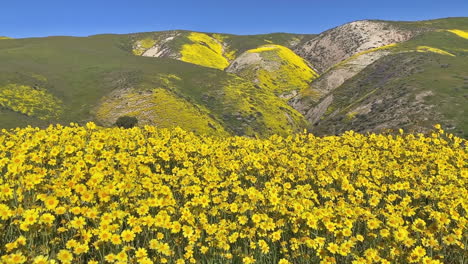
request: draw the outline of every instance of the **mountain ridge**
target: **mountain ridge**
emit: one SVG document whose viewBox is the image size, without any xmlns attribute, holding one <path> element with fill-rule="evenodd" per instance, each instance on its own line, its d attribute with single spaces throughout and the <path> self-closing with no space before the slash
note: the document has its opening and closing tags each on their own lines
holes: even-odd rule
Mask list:
<svg viewBox="0 0 468 264">
<path fill-rule="evenodd" d="M 110 126 L 120 114 L 140 117 L 140 124 L 150 124 L 166 127 L 177 126 L 200 133 L 226 135 L 267 136 L 273 134 L 288 134 L 306 130 L 321 135 L 341 133 L 348 129 L 364 132 L 373 132 L 403 128 L 417 132 L 427 132 L 433 122 L 439 121 L 459 136 L 467 137 L 468 123 L 464 117 L 468 77 L 462 73 L 468 69 L 465 59 L 468 52 L 467 40 L 463 36 L 468 30 L 468 18 L 447 18 L 412 22 L 371 20 L 360 20 L 344 24 L 318 34 L 275 33 L 255 35 L 242 35 L 176 30 L 122 34 L 99 34 L 86 37 L 61 37 L 5 39 L 0 42 L 0 125 L 5 128 L 30 125 L 44 126 L 53 123 L 96 121 L 102 125 Z M 399 110 L 380 109 L 377 102 L 397 100 L 403 90 L 407 98 L 416 98 L 414 108 L 402 103 Z M 61 112 L 50 113 L 51 118 L 40 120 L 40 112 L 48 97 L 55 99 Z M 349 102 L 343 99 L 365 91 L 359 85 L 378 89 L 365 99 L 358 97 Z M 405 68 L 405 58 L 422 63 L 417 67 L 408 68 L 411 74 L 389 69 Z M 43 91 L 37 100 L 23 98 L 28 91 Z M 420 109 L 412 118 L 406 119 L 398 112 Z M 108 109 L 113 105 L 121 110 L 112 112 Z M 383 89 L 397 92 L 390 94 L 382 93 Z M 390 63 L 389 68 L 382 68 L 381 63 Z M 433 83 L 423 80 L 433 76 Z M 242 56 L 252 58 L 241 60 Z"/>
</svg>

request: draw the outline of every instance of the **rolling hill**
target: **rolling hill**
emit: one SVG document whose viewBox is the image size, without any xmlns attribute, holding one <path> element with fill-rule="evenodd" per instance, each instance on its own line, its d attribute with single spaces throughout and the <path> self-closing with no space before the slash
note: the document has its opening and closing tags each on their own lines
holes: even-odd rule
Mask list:
<svg viewBox="0 0 468 264">
<path fill-rule="evenodd" d="M 243 36 L 217 33 L 194 32 L 179 30 L 118 35 L 98 35 L 87 37 L 55 37 L 16 39 L 0 38 L 0 128 L 24 127 L 28 125 L 44 127 L 52 123 L 83 123 L 91 120 L 103 126 L 112 126 L 119 116 L 136 116 L 140 125 L 150 124 L 162 127 L 179 127 L 202 134 L 221 135 L 267 136 L 274 134 L 288 135 L 306 129 L 317 135 L 338 134 L 350 129 L 360 132 L 378 132 L 395 130 L 402 127 L 408 131 L 425 132 L 438 122 L 449 131 L 459 136 L 468 138 L 468 120 L 466 116 L 468 93 L 468 18 L 447 18 L 427 21 L 404 22 L 365 20 L 342 25 L 319 34 L 297 34 L 279 33 Z"/>
</svg>

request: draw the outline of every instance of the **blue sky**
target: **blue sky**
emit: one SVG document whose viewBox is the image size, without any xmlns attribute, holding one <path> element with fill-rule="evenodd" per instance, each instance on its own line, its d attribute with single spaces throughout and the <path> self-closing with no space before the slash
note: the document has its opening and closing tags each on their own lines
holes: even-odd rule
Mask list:
<svg viewBox="0 0 468 264">
<path fill-rule="evenodd" d="M 82 36 L 104 33 L 124 33 L 182 29 L 210 32 L 218 32 L 238 34 L 252 34 L 278 32 L 305 33 L 319 33 L 325 30 L 351 21 L 365 19 L 404 20 L 422 20 L 446 17 L 468 16 L 468 0 L 462 0 L 393 0 L 389 1 L 367 0 L 356 1 L 334 0 L 241 0 L 234 1 L 216 0 L 167 0 L 163 1 L 155 0 L 39 0 L 0 0 L 0 36 L 8 36 L 17 38 L 59 35 Z"/>
</svg>

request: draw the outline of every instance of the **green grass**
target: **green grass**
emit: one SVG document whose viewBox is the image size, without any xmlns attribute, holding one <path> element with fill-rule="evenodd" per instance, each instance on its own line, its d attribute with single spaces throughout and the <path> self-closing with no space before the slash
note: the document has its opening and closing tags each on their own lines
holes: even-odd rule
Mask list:
<svg viewBox="0 0 468 264">
<path fill-rule="evenodd" d="M 194 63 L 200 65 L 223 69 L 222 67 L 212 63 L 208 63 L 201 61 L 202 57 L 209 57 L 206 59 L 219 60 L 219 51 L 212 48 L 213 44 L 211 38 L 217 41 L 225 47 L 223 56 L 230 61 L 234 60 L 236 55 L 238 56 L 249 49 L 253 49 L 266 44 L 276 44 L 285 46 L 290 48 L 294 45 L 316 36 L 311 34 L 300 34 L 276 33 L 253 35 L 240 35 L 197 32 L 192 32 L 181 30 L 174 30 L 172 31 L 165 31 L 130 34 L 126 44 L 124 45 L 127 50 L 132 50 L 135 54 L 140 55 L 150 47 L 141 44 L 148 43 L 159 43 L 169 36 L 176 36 L 172 39 L 164 44 L 170 48 L 174 55 L 183 59 L 183 55 L 189 51 L 188 46 L 196 46 L 197 42 L 193 40 L 193 34 L 205 37 L 204 43 L 198 42 L 207 48 L 214 50 L 213 54 L 208 54 L 207 51 L 201 50 L 200 58 L 186 59 L 185 61 Z M 197 57 L 197 54 L 192 54 L 191 57 Z M 198 47 L 199 50 L 203 47 Z M 140 48 L 137 47 L 139 43 Z"/>
<path fill-rule="evenodd" d="M 418 131 L 422 127 L 430 127 L 435 124 L 439 123 L 457 136 L 468 138 L 468 121 L 465 116 L 468 111 L 468 76 L 467 72 L 468 66 L 467 54 L 459 54 L 455 57 L 433 53 L 408 52 L 391 55 L 380 59 L 346 82 L 333 92 L 335 100 L 329 107 L 330 111 L 326 112 L 318 126 L 311 129 L 319 134 L 340 133 L 350 129 L 361 131 L 381 124 L 388 123 L 395 127 L 402 127 L 408 130 Z M 413 104 L 419 94 L 430 91 L 430 95 L 423 99 L 425 105 L 431 108 L 422 110 L 421 103 Z M 366 114 L 354 113 L 358 106 L 372 105 L 372 111 Z M 353 119 L 346 118 L 352 115 Z M 380 99 L 381 103 L 375 103 Z"/>
<path fill-rule="evenodd" d="M 270 44 L 275 44 L 285 46 L 292 49 L 291 43 L 298 43 L 305 39 L 309 39 L 317 35 L 311 34 L 300 34 L 278 33 L 272 33 L 270 34 L 248 35 L 243 36 L 239 35 L 226 35 L 227 37 L 225 41 L 231 49 L 236 50 L 238 54 L 240 54 L 245 51 L 256 48 L 263 45 Z"/>
<path fill-rule="evenodd" d="M 173 59 L 181 58 L 183 47 L 194 42 L 190 37 L 191 31 L 175 30 L 174 31 L 150 32 L 122 35 L 98 35 L 84 38 L 72 37 L 56 37 L 21 39 L 0 39 L 0 87 L 25 87 L 38 88 L 61 105 L 59 114 L 29 116 L 11 104 L 4 104 L 0 109 L 0 128 L 7 128 L 30 125 L 43 127 L 53 123 L 62 123 L 95 121 L 95 115 L 105 99 L 121 90 L 130 90 L 135 97 L 159 89 L 166 89 L 161 95 L 173 104 L 164 106 L 175 116 L 180 112 L 179 125 L 183 128 L 205 130 L 208 120 L 221 131 L 238 135 L 259 136 L 277 133 L 287 135 L 308 126 L 303 116 L 268 89 L 235 75 L 222 71 L 227 61 L 231 62 L 243 52 L 270 44 L 280 45 L 291 48 L 315 37 L 314 35 L 279 33 L 245 36 L 227 34 L 205 33 L 210 42 L 202 41 L 196 44 L 207 51 L 216 50 L 213 54 L 223 60 L 223 65 L 213 64 L 216 68 L 205 67 Z M 341 128 L 355 128 L 365 124 L 371 126 L 381 120 L 363 120 L 364 116 L 354 112 L 356 107 L 370 100 L 389 96 L 396 99 L 402 92 L 401 87 L 414 98 L 420 92 L 429 90 L 434 94 L 426 98 L 426 102 L 431 105 L 443 124 L 456 126 L 456 134 L 467 137 L 468 125 L 465 117 L 468 94 L 467 40 L 446 30 L 468 30 L 468 18 L 449 18 L 437 20 L 413 22 L 387 22 L 402 28 L 423 32 L 414 39 L 391 48 L 395 54 L 382 58 L 334 91 L 335 101 L 321 122 L 320 130 L 330 132 L 335 125 Z M 139 40 L 142 48 L 136 53 L 141 54 L 154 43 L 159 43 L 172 36 L 176 37 L 163 44 L 172 51 L 167 58 L 150 58 L 133 55 L 135 45 Z M 430 52 L 413 52 L 421 46 L 442 50 L 451 53 L 453 57 Z M 47 109 L 47 101 L 39 99 L 36 108 Z M 409 61 L 420 64 L 414 66 L 406 65 Z M 178 76 L 176 80 L 170 80 L 166 76 Z M 157 110 L 158 115 L 172 115 Z M 392 75 L 383 77 L 381 70 Z M 223 44 L 222 49 L 215 42 Z M 162 121 L 162 126 L 170 126 Z"/>
<path fill-rule="evenodd" d="M 468 41 L 450 32 L 443 30 L 445 31 L 435 31 L 427 32 L 416 37 L 409 41 L 396 45 L 392 50 L 399 51 L 408 51 L 415 50 L 419 46 L 429 46 L 441 49 L 449 52 L 457 56 L 457 55 L 464 56 L 468 50 Z"/>
<path fill-rule="evenodd" d="M 430 127 L 436 123 L 440 123 L 452 133 L 462 137 L 468 138 L 468 121 L 465 116 L 468 109 L 468 40 L 448 31 L 452 29 L 466 30 L 468 23 L 468 18 L 450 18 L 430 21 L 408 22 L 387 22 L 407 29 L 420 31 L 418 35 L 411 40 L 389 47 L 391 54 L 376 61 L 332 92 L 334 100 L 322 118 L 316 126 L 311 126 L 312 131 L 319 134 L 335 134 L 351 129 L 359 131 L 365 131 L 384 124 L 390 124 L 390 128 L 404 127 L 409 130 L 420 131 Z M 371 113 L 360 113 L 355 110 L 368 105 L 372 105 Z M 431 94 L 415 104 L 416 97 L 420 98 L 422 93 Z M 406 114 L 400 113 L 404 109 Z M 317 101 L 310 104 L 318 104 Z"/>
<path fill-rule="evenodd" d="M 408 78 L 408 82 L 417 87 L 430 90 L 434 92 L 433 96 L 428 97 L 428 103 L 434 105 L 444 117 L 448 123 L 452 123 L 458 127 L 455 133 L 460 136 L 468 137 L 468 120 L 465 115 L 468 111 L 468 40 L 446 31 L 426 33 L 412 40 L 397 46 L 397 51 L 413 50 L 417 46 L 428 44 L 433 47 L 449 52 L 456 56 L 449 56 L 433 53 L 427 53 L 426 63 L 422 66 L 422 70 L 412 75 Z M 460 28 L 460 25 L 453 25 L 450 20 L 437 22 L 448 28 Z M 468 23 L 463 24 L 468 28 Z M 455 18 L 454 21 L 459 21 Z"/>
<path fill-rule="evenodd" d="M 426 20 L 413 22 L 395 21 L 384 21 L 391 24 L 396 25 L 402 28 L 414 30 L 427 29 L 431 30 L 432 29 L 468 29 L 468 19 L 465 17 L 454 17 L 450 18 L 445 18 L 430 20 Z"/>
<path fill-rule="evenodd" d="M 262 135 L 277 133 L 286 134 L 303 128 L 304 122 L 298 114 L 283 101 L 273 102 L 276 98 L 273 93 L 263 91 L 259 94 L 250 82 L 243 80 L 239 86 L 232 86 L 232 83 L 239 82 L 237 77 L 222 71 L 166 58 L 153 58 L 134 56 L 130 50 L 134 35 L 98 35 L 86 38 L 68 37 L 57 37 L 26 39 L 6 40 L 0 41 L 0 86 L 11 84 L 34 86 L 38 85 L 49 93 L 63 102 L 63 115 L 56 119 L 42 120 L 25 116 L 7 109 L 1 109 L 0 122 L 4 128 L 31 125 L 44 126 L 56 122 L 66 124 L 70 122 L 83 123 L 94 119 L 94 112 L 98 107 L 103 97 L 118 89 L 131 88 L 144 91 L 160 88 L 167 89 L 208 114 L 229 132 L 235 134 Z M 169 88 L 163 79 L 156 77 L 163 75 L 176 75 L 180 77 L 175 86 Z M 286 117 L 274 119 L 273 115 L 285 116 L 284 112 L 290 113 L 295 121 L 291 124 Z M 140 37 L 147 37 L 149 33 L 143 33 Z M 258 117 L 252 115 L 258 112 Z"/>
</svg>

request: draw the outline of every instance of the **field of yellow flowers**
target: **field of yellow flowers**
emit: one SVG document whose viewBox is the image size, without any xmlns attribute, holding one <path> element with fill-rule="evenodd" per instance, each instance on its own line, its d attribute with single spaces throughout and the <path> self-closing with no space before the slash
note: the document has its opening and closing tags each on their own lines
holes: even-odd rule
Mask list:
<svg viewBox="0 0 468 264">
<path fill-rule="evenodd" d="M 446 133 L 437 125 L 432 134 L 366 135 L 348 132 L 341 136 L 317 137 L 310 134 L 300 134 L 287 137 L 273 136 L 267 139 L 201 137 L 180 129 L 166 130 L 149 126 L 129 129 L 111 128 L 103 129 L 89 123 L 85 126 L 51 126 L 47 129 L 27 128 L 0 131 L 0 263 L 281 263 L 467 263 L 468 154 L 466 141 Z"/>
</svg>

